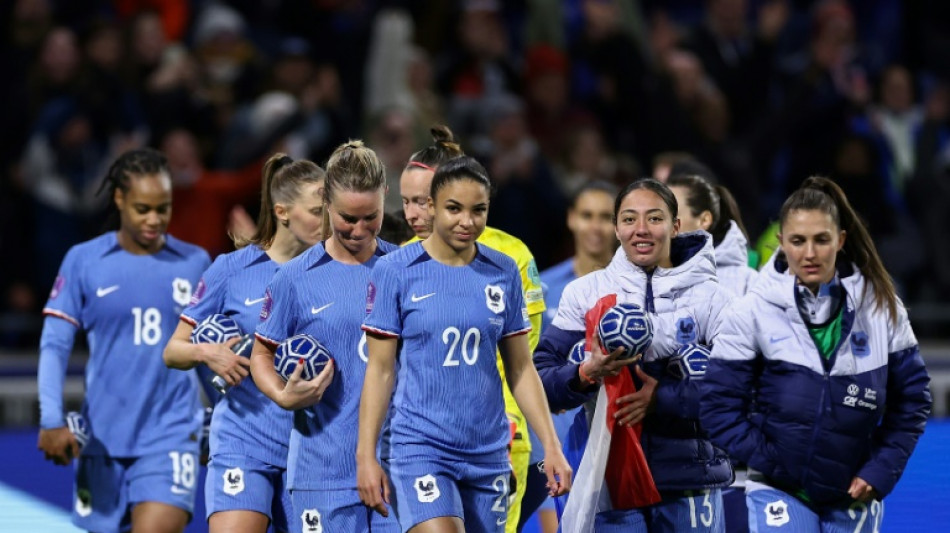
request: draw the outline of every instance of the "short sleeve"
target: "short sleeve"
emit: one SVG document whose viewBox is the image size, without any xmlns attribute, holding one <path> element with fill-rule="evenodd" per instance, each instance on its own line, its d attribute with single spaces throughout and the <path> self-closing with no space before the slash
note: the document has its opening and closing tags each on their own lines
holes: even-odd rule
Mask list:
<svg viewBox="0 0 950 533">
<path fill-rule="evenodd" d="M 74 247 L 69 250 L 64 259 L 57 276 L 54 281 L 48 300 L 43 310 L 44 315 L 57 317 L 65 320 L 78 328 L 82 328 L 81 319 L 83 306 L 81 253 L 79 248 Z"/>
<path fill-rule="evenodd" d="M 370 274 L 366 297 L 366 309 L 367 315 L 363 323 L 362 329 L 370 333 L 387 337 L 399 337 L 402 332 L 402 323 L 400 299 L 401 285 L 396 264 L 384 258 L 378 261 Z"/>
<path fill-rule="evenodd" d="M 284 270 L 279 270 L 272 280 L 265 293 L 260 315 L 260 321 L 256 330 L 256 337 L 263 342 L 273 345 L 277 345 L 297 333 L 298 318 L 295 309 L 299 308 L 298 299 L 292 277 Z"/>
<path fill-rule="evenodd" d="M 530 312 L 526 306 L 525 301 L 525 296 L 522 290 L 521 279 L 518 273 L 511 270 L 509 274 L 508 290 L 506 296 L 506 321 L 502 336 L 506 337 L 529 332 L 531 329 L 531 325 L 529 317 Z"/>
<path fill-rule="evenodd" d="M 214 262 L 202 275 L 192 296 L 190 304 L 181 314 L 181 320 L 194 326 L 202 320 L 211 315 L 218 313 L 223 309 L 224 299 L 227 293 L 229 275 L 227 261 L 229 256 L 221 255 Z"/>
</svg>

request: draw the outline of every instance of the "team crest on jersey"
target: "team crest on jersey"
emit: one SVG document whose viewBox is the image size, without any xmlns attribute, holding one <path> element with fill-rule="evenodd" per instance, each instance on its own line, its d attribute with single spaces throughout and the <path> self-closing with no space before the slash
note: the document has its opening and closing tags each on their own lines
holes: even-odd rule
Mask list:
<svg viewBox="0 0 950 533">
<path fill-rule="evenodd" d="M 237 467 L 225 471 L 222 477 L 223 479 L 223 493 L 234 496 L 242 492 L 245 489 L 244 474 L 241 468 Z"/>
<path fill-rule="evenodd" d="M 766 524 L 772 527 L 776 527 L 784 525 L 788 523 L 790 519 L 786 502 L 783 500 L 776 500 L 778 501 L 768 503 L 765 507 Z"/>
<path fill-rule="evenodd" d="M 62 290 L 65 284 L 66 280 L 62 275 L 58 275 L 55 280 L 48 299 L 52 300 L 58 297 Z"/>
<path fill-rule="evenodd" d="M 497 314 L 503 313 L 505 309 L 504 292 L 499 285 L 486 285 L 485 290 L 487 307 L 493 312 Z"/>
<path fill-rule="evenodd" d="M 870 349 L 868 335 L 862 331 L 855 331 L 850 335 L 851 349 L 852 353 L 857 357 L 865 357 L 870 355 Z"/>
<path fill-rule="evenodd" d="M 190 300 L 189 305 L 192 306 L 196 305 L 201 299 L 205 292 L 207 287 L 205 283 L 203 276 L 199 281 Z"/>
<path fill-rule="evenodd" d="M 414 487 L 417 493 L 418 501 L 424 503 L 431 503 L 440 497 L 441 493 L 435 477 L 430 474 L 416 478 L 414 483 Z"/>
<path fill-rule="evenodd" d="M 175 278 L 172 283 L 173 287 L 173 298 L 175 302 L 182 306 L 188 305 L 192 297 L 192 286 L 189 280 L 182 278 Z"/>
<path fill-rule="evenodd" d="M 687 316 L 679 319 L 677 322 L 676 331 L 676 338 L 678 343 L 683 344 L 688 344 L 695 343 L 697 334 L 695 322 L 692 317 Z"/>
<path fill-rule="evenodd" d="M 273 303 L 273 299 L 269 288 L 265 290 L 264 300 L 261 309 L 259 317 L 261 321 L 266 320 L 269 316 L 272 309 Z"/>
<path fill-rule="evenodd" d="M 74 507 L 76 513 L 81 517 L 88 517 L 92 512 L 91 492 L 85 488 L 81 488 L 77 490 L 76 500 Z"/>
<path fill-rule="evenodd" d="M 305 509 L 301 515 L 302 529 L 302 533 L 323 533 L 322 518 L 317 509 Z"/>
</svg>

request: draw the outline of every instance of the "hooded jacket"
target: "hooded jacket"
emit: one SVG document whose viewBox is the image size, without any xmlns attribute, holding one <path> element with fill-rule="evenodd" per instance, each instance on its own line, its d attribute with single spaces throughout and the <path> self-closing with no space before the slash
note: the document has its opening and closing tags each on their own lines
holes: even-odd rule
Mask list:
<svg viewBox="0 0 950 533">
<path fill-rule="evenodd" d="M 643 307 L 651 319 L 654 333 L 652 343 L 643 355 L 644 370 L 658 380 L 654 409 L 644 420 L 641 442 L 657 488 L 661 490 L 687 490 L 728 486 L 734 479 L 731 464 L 725 453 L 709 443 L 698 421 L 700 398 L 698 380 L 678 380 L 666 369 L 680 345 L 695 343 L 708 345 L 714 343 L 719 331 L 723 311 L 732 297 L 718 285 L 711 236 L 703 231 L 678 235 L 671 242 L 672 268 L 657 267 L 649 273 L 629 261 L 621 246 L 605 270 L 596 271 L 575 280 L 565 288 L 554 321 L 543 333 L 534 357 L 552 411 L 574 408 L 595 397 L 596 389 L 579 393 L 570 387 L 578 375 L 577 366 L 567 360 L 572 346 L 585 337 L 585 314 L 604 296 L 616 294 L 618 303 L 634 303 Z"/>
<path fill-rule="evenodd" d="M 893 321 L 885 306 L 877 306 L 870 286 L 855 265 L 838 263 L 838 275 L 845 294 L 842 310 L 840 341 L 826 368 L 796 304 L 796 277 L 789 273 L 783 254 L 776 254 L 762 270 L 749 293 L 732 304 L 712 353 L 702 389 L 701 417 L 714 442 L 728 451 L 730 456 L 764 475 L 769 484 L 795 494 L 818 507 L 851 503 L 847 491 L 855 475 L 869 483 L 882 497 L 892 492 L 923 429 L 930 410 L 929 378 L 902 303 Z"/>
<path fill-rule="evenodd" d="M 757 271 L 749 266 L 748 247 L 748 241 L 734 221 L 730 221 L 730 228 L 726 233 L 721 242 L 714 249 L 716 268 L 716 276 L 721 286 L 736 296 L 743 296 L 748 290 L 757 275 Z"/>
</svg>

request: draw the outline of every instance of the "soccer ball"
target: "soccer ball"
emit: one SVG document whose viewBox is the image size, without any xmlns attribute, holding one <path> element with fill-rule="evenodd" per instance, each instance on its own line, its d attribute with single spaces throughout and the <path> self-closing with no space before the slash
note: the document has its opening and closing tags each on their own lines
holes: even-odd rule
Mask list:
<svg viewBox="0 0 950 533">
<path fill-rule="evenodd" d="M 709 360 L 710 352 L 709 348 L 700 344 L 686 344 L 681 346 L 677 351 L 669 360 L 667 364 L 667 372 L 675 378 L 680 380 L 691 379 L 702 379 L 705 375 Z"/>
<path fill-rule="evenodd" d="M 332 358 L 328 350 L 316 339 L 306 334 L 298 334 L 287 339 L 278 346 L 275 356 L 275 369 L 284 380 L 288 380 L 301 360 L 304 366 L 301 379 L 310 380 L 319 374 Z"/>
<path fill-rule="evenodd" d="M 598 334 L 608 354 L 621 347 L 625 349 L 625 357 L 630 357 L 644 352 L 652 342 L 653 330 L 650 319 L 640 306 L 630 303 L 616 305 L 608 310 L 601 319 L 598 325 Z"/>
<path fill-rule="evenodd" d="M 222 344 L 234 337 L 240 337 L 242 333 L 236 321 L 230 317 L 222 314 L 214 314 L 205 318 L 196 325 L 191 334 L 191 342 L 196 344 L 201 343 Z"/>
</svg>

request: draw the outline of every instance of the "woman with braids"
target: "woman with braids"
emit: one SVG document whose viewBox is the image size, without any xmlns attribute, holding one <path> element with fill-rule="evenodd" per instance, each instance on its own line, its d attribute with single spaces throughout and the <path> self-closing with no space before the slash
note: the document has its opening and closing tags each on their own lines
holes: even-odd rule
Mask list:
<svg viewBox="0 0 950 533">
<path fill-rule="evenodd" d="M 681 222 L 680 232 L 703 230 L 712 234 L 716 264 L 716 274 L 720 284 L 737 296 L 745 295 L 757 271 L 749 266 L 748 243 L 747 234 L 737 204 L 728 189 L 721 185 L 714 185 L 701 175 L 689 173 L 672 173 L 666 182 L 676 197 L 680 208 L 679 218 Z"/>
<path fill-rule="evenodd" d="M 253 379 L 247 379 L 251 359 L 235 355 L 226 344 L 191 344 L 190 339 L 193 327 L 210 315 L 222 314 L 233 318 L 242 332 L 252 333 L 258 324 L 266 287 L 280 266 L 320 241 L 322 235 L 324 170 L 308 160 L 293 160 L 281 152 L 272 156 L 264 165 L 261 192 L 261 210 L 254 235 L 247 241 L 236 241 L 238 250 L 218 257 L 203 275 L 190 305 L 181 315 L 179 324 L 163 355 L 169 367 L 185 370 L 203 364 L 230 384 L 228 392 L 216 403 L 211 423 L 209 472 L 206 478 L 205 495 L 210 532 L 264 533 L 270 523 L 277 532 L 287 532 L 292 509 L 286 479 L 288 440 L 292 426 L 292 414 L 280 408 L 261 393 Z"/>
<path fill-rule="evenodd" d="M 464 153 L 449 128 L 443 125 L 437 125 L 431 129 L 434 143 L 412 155 L 400 179 L 400 189 L 405 217 L 417 237 L 409 243 L 428 238 L 432 234 L 434 213 L 429 210 L 430 191 L 434 175 L 439 166 L 450 160 L 462 157 Z M 529 348 L 533 351 L 539 340 L 545 306 L 539 273 L 532 252 L 519 238 L 487 225 L 477 241 L 514 259 L 519 271 L 528 315 L 532 328 L 528 335 Z M 507 416 L 514 432 L 510 444 L 510 459 L 513 475 L 511 484 L 512 496 L 507 514 L 506 533 L 515 533 L 520 522 L 522 501 L 525 491 L 531 453 L 531 441 L 529 437 L 527 423 L 506 382 L 505 373 L 500 354 L 496 357 L 496 365 L 500 374 Z"/>
<path fill-rule="evenodd" d="M 262 392 L 284 409 L 295 410 L 292 430 L 289 434 L 288 481 L 294 511 L 291 531 L 361 532 L 392 533 L 398 529 L 394 518 L 367 512 L 358 495 L 355 457 L 359 400 L 367 359 L 366 338 L 360 328 L 366 313 L 366 292 L 370 272 L 381 257 L 397 247 L 378 238 L 383 219 L 386 188 L 384 168 L 377 155 L 360 141 L 351 141 L 336 148 L 327 164 L 323 201 L 325 217 L 323 228 L 326 239 L 283 266 L 270 282 L 256 333 L 257 339 L 252 356 L 252 374 Z M 278 343 L 296 334 L 310 334 L 326 347 L 333 359 L 318 376 L 308 382 L 300 378 L 301 364 L 285 383 L 274 369 L 274 357 Z"/>
<path fill-rule="evenodd" d="M 41 414 L 39 446 L 47 458 L 62 466 L 77 458 L 73 523 L 82 529 L 92 531 L 146 530 L 153 532 L 182 532 L 193 510 L 198 472 L 197 458 L 201 413 L 195 375 L 170 371 L 162 364 L 161 351 L 175 328 L 178 316 L 191 300 L 193 287 L 210 262 L 206 251 L 165 234 L 171 214 L 171 183 L 165 157 L 153 149 L 124 152 L 112 165 L 103 184 L 117 209 L 118 229 L 72 247 L 64 259 L 43 312 L 46 317 L 42 331 L 38 377 Z M 86 369 L 86 395 L 82 410 L 91 437 L 82 449 L 63 419 L 62 396 L 66 365 L 78 330 L 86 332 L 90 353 Z"/>
<path fill-rule="evenodd" d="M 840 188 L 828 179 L 812 176 L 786 200 L 780 211 L 780 247 L 749 292 L 731 306 L 713 350 L 703 384 L 702 421 L 712 440 L 750 468 L 746 487 L 750 531 L 819 532 L 824 531 L 879 531 L 884 509 L 881 500 L 893 490 L 924 428 L 930 408 L 929 379 L 904 307 L 866 229 Z"/>
</svg>

